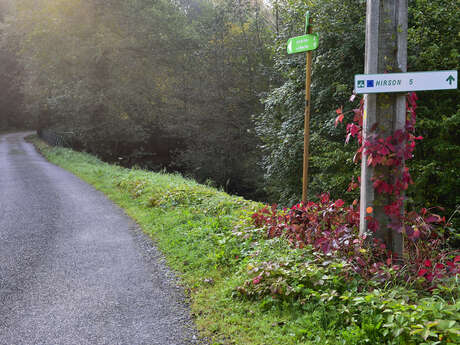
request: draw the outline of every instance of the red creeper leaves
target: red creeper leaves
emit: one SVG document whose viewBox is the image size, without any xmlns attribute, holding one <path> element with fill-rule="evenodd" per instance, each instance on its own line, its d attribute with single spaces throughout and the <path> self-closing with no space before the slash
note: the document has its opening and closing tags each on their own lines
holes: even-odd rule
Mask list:
<svg viewBox="0 0 460 345">
<path fill-rule="evenodd" d="M 344 118 L 343 110 L 343 106 L 339 108 L 336 111 L 336 112 L 338 115 L 335 121 L 335 125 L 337 128 L 337 126 L 340 121 L 341 124 Z"/>
<path fill-rule="evenodd" d="M 367 135 L 366 140 L 363 140 L 362 131 L 364 108 L 364 103 L 362 99 L 359 108 L 353 110 L 355 115 L 352 123 L 347 124 L 347 136 L 345 142 L 348 143 L 351 138 L 357 138 L 359 147 L 353 160 L 356 162 L 361 159 L 363 154 L 368 157 L 366 159 L 366 164 L 373 167 L 380 166 L 388 167 L 394 171 L 397 178 L 391 181 L 386 180 L 382 177 L 374 177 L 372 182 L 377 193 L 393 196 L 393 201 L 388 205 L 384 205 L 384 211 L 391 219 L 389 227 L 394 228 L 401 229 L 404 219 L 397 207 L 402 207 L 402 192 L 406 190 L 409 185 L 413 183 L 408 170 L 406 167 L 402 168 L 405 161 L 412 158 L 415 147 L 415 141 L 423 139 L 421 136 L 416 137 L 414 134 L 415 129 L 416 113 L 415 114 L 417 96 L 412 92 L 407 99 L 407 108 L 406 124 L 404 130 L 397 130 L 391 136 L 383 137 L 376 132 L 377 124 L 374 125 L 371 132 Z M 342 107 L 336 111 L 339 115 L 343 113 Z M 397 172 L 402 169 L 401 173 Z"/>
<path fill-rule="evenodd" d="M 374 166 L 386 166 L 394 173 L 395 178 L 388 180 L 381 176 L 374 176 L 372 183 L 377 193 L 391 196 L 389 204 L 384 205 L 384 211 L 390 219 L 388 230 L 402 232 L 406 239 L 404 243 L 406 255 L 395 262 L 392 254 L 380 240 L 374 238 L 370 241 L 366 239 L 366 235 L 359 236 L 359 209 L 357 201 L 347 207 L 342 199 L 331 201 L 329 194 L 319 195 L 319 202 L 300 203 L 289 209 L 278 210 L 275 205 L 261 209 L 252 216 L 256 226 L 265 228 L 267 238 L 284 236 L 294 248 L 303 248 L 309 245 L 317 252 L 342 259 L 349 263 L 364 280 L 371 279 L 384 282 L 389 278 L 387 269 L 393 269 L 405 283 L 416 282 L 429 290 L 434 288 L 439 280 L 445 277 L 453 276 L 460 273 L 460 256 L 443 249 L 444 241 L 442 231 L 435 230 L 446 225 L 446 220 L 423 207 L 419 213 L 412 211 L 402 215 L 403 193 L 412 182 L 408 168 L 403 166 L 405 161 L 412 158 L 416 140 L 423 140 L 422 136 L 414 136 L 416 116 L 415 112 L 417 96 L 413 92 L 407 96 L 407 111 L 405 130 L 399 130 L 386 138 L 375 133 L 376 123 L 364 141 L 362 133 L 364 102 L 361 98 L 359 107 L 353 110 L 354 115 L 353 122 L 346 125 L 347 134 L 346 143 L 352 138 L 357 138 L 359 146 L 353 161 L 359 161 L 364 153 L 367 157 L 367 164 Z M 373 216 L 373 208 L 368 206 L 366 217 L 369 231 L 376 231 L 381 226 Z M 264 284 L 263 276 L 258 273 L 249 283 L 253 286 Z M 335 121 L 336 126 L 344 120 L 343 106 L 335 111 L 338 115 Z M 353 179 L 347 191 L 357 188 L 360 185 Z"/>
</svg>

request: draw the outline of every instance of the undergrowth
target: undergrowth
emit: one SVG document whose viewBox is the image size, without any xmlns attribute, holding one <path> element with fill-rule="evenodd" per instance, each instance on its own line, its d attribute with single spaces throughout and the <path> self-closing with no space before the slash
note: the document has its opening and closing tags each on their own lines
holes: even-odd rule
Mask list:
<svg viewBox="0 0 460 345">
<path fill-rule="evenodd" d="M 289 344 L 455 344 L 460 342 L 459 285 L 458 274 L 446 275 L 438 279 L 438 283 L 427 288 L 425 275 L 407 282 L 396 278 L 399 274 L 392 264 L 377 268 L 376 275 L 385 279 L 365 279 L 356 266 L 356 262 L 332 251 L 318 250 L 315 243 L 305 238 L 302 245 L 293 245 L 292 236 L 283 236 L 283 225 L 278 237 L 270 233 L 270 223 L 276 229 L 283 217 L 271 223 L 262 218 L 274 214 L 275 210 L 259 213 L 263 205 L 232 196 L 179 176 L 123 168 L 104 163 L 92 156 L 67 149 L 50 147 L 34 138 L 35 145 L 50 161 L 69 170 L 94 186 L 126 210 L 155 241 L 166 257 L 170 266 L 180 273 L 184 287 L 190 294 L 192 311 L 202 334 L 212 340 L 212 344 L 268 345 Z M 445 261 L 458 265 L 455 256 L 450 255 Z M 290 233 L 295 237 L 297 227 L 294 221 Z M 344 207 L 341 202 L 332 202 L 339 208 Z M 366 258 L 366 252 L 361 251 L 360 258 Z M 331 234 L 330 245 L 334 246 L 334 238 Z"/>
</svg>

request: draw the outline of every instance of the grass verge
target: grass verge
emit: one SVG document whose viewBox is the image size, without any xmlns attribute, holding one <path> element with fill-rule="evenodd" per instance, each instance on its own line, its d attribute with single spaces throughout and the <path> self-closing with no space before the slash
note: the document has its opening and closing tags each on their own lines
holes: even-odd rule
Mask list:
<svg viewBox="0 0 460 345">
<path fill-rule="evenodd" d="M 250 215 L 263 205 L 232 196 L 177 175 L 171 175 L 124 168 L 102 162 L 93 156 L 63 148 L 50 147 L 35 136 L 30 140 L 48 160 L 70 171 L 103 192 L 126 211 L 155 241 L 168 260 L 169 265 L 179 273 L 191 299 L 191 307 L 198 326 L 203 335 L 212 339 L 212 344 L 267 345 L 316 344 L 454 344 L 460 338 L 459 323 L 458 280 L 448 286 L 453 290 L 434 296 L 422 296 L 413 290 L 395 286 L 376 288 L 371 291 L 361 291 L 353 281 L 344 281 L 339 273 L 344 267 L 340 262 L 324 265 L 324 261 L 317 261 L 308 249 L 293 250 L 283 238 L 265 239 L 264 230 L 253 227 Z"/>
</svg>

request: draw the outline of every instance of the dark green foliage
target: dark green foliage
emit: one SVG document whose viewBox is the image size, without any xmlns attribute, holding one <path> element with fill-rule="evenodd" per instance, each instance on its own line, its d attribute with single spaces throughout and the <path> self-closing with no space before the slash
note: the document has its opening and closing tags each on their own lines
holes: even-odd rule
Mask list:
<svg viewBox="0 0 460 345">
<path fill-rule="evenodd" d="M 330 192 L 332 197 L 353 200 L 358 195 L 345 193 L 353 176 L 359 175 L 359 166 L 351 162 L 356 148 L 352 143 L 344 145 L 345 126 L 334 127 L 335 109 L 343 105 L 346 111 L 354 106 L 347 101 L 352 92 L 353 74 L 363 73 L 366 0 L 296 0 L 272 1 L 273 8 L 260 1 L 238 0 L 151 1 L 147 0 L 62 2 L 54 0 L 17 0 L 14 16 L 5 17 L 5 25 L 1 24 L 0 83 L 5 96 L 0 99 L 3 128 L 7 119 L 13 125 L 38 122 L 38 128 L 64 133 L 73 147 L 94 153 L 107 160 L 129 166 L 137 164 L 155 170 L 166 168 L 218 185 L 229 191 L 257 199 L 265 199 L 268 192 L 272 201 L 288 204 L 300 200 L 302 165 L 305 74 L 305 54 L 286 55 L 286 42 L 289 37 L 304 34 L 304 11 L 312 12 L 314 31 L 320 33 L 320 46 L 313 54 L 313 62 L 309 197 L 313 199 L 320 193 Z M 419 93 L 417 133 L 425 138 L 417 148 L 415 159 L 410 163 L 415 184 L 408 192 L 410 207 L 441 205 L 446 208 L 445 215 L 450 216 L 460 201 L 456 191 L 460 189 L 458 175 L 459 157 L 458 135 L 460 118 L 458 91 Z M 458 17 L 458 0 L 411 0 L 409 4 L 409 71 L 458 69 L 459 54 Z"/>
<path fill-rule="evenodd" d="M 292 203 L 300 199 L 302 169 L 305 72 L 305 54 L 287 55 L 285 45 L 289 37 L 300 35 L 304 32 L 304 14 L 308 9 L 313 15 L 313 31 L 320 33 L 320 46 L 313 54 L 311 130 L 311 149 L 309 197 L 313 198 L 323 192 L 329 192 L 334 196 L 343 195 L 356 169 L 351 160 L 354 148 L 350 145 L 344 146 L 344 128 L 334 128 L 335 109 L 346 102 L 352 92 L 352 82 L 354 73 L 361 73 L 363 68 L 365 1 L 312 1 L 307 4 L 302 1 L 289 1 L 279 4 L 280 30 L 274 47 L 275 65 L 279 79 L 285 80 L 281 86 L 271 91 L 264 99 L 265 111 L 256 118 L 258 134 L 263 142 L 266 155 L 264 161 L 269 191 L 273 198 L 283 203 Z"/>
<path fill-rule="evenodd" d="M 445 214 L 449 217 L 460 204 L 460 196 L 458 192 L 460 188 L 459 170 L 460 164 L 460 102 L 460 90 L 450 91 L 418 92 L 417 133 L 425 138 L 418 146 L 415 153 L 415 158 L 410 165 L 415 184 L 409 194 L 415 205 L 442 206 L 446 208 Z M 410 70 L 414 71 L 433 70 L 458 70 L 460 58 L 460 38 L 458 31 L 460 24 L 459 12 L 460 8 L 458 1 L 440 1 L 415 0 L 410 2 L 409 23 L 409 47 L 408 62 Z M 456 229 L 460 224 L 458 214 L 453 219 Z"/>
<path fill-rule="evenodd" d="M 26 103 L 29 112 L 38 117 L 39 130 L 48 129 L 65 134 L 68 142 L 75 148 L 96 154 L 106 160 L 129 166 L 135 164 L 155 170 L 162 169 L 177 170 L 201 181 L 210 180 L 229 191 L 256 198 L 262 197 L 262 170 L 258 164 L 260 160 L 259 142 L 253 130 L 251 115 L 262 111 L 259 99 L 260 92 L 268 89 L 270 54 L 267 44 L 271 39 L 266 18 L 268 8 L 260 2 L 232 0 L 218 1 L 198 0 L 189 2 L 164 0 L 106 1 L 61 2 L 53 0 L 39 0 L 42 11 L 27 12 L 36 2 L 29 0 L 19 0 L 17 15 L 11 19 L 13 24 L 8 39 L 17 40 L 20 63 L 28 66 L 25 76 Z M 13 34 L 13 30 L 21 31 L 22 35 L 17 39 Z M 48 19 L 56 17 L 56 25 Z"/>
<path fill-rule="evenodd" d="M 261 14 L 265 9 L 257 3 L 252 4 L 246 1 L 227 0 L 220 3 L 216 7 L 208 8 L 208 13 L 199 17 L 200 22 L 196 27 L 200 34 L 200 41 L 192 61 L 194 72 L 190 74 L 189 82 L 197 87 L 196 94 L 187 104 L 184 110 L 187 114 L 186 127 L 188 131 L 186 138 L 186 150 L 179 150 L 174 164 L 202 182 L 210 179 L 230 192 L 245 195 L 252 198 L 260 198 L 262 189 L 262 171 L 258 165 L 261 157 L 258 147 L 259 142 L 254 133 L 250 115 L 262 111 L 258 97 L 260 92 L 268 88 L 268 79 L 264 72 L 265 66 L 269 65 L 269 50 L 264 47 L 270 37 Z"/>
<path fill-rule="evenodd" d="M 345 125 L 334 129 L 335 110 L 342 105 L 349 109 L 348 97 L 352 94 L 353 74 L 363 73 L 364 51 L 365 1 L 310 1 L 306 4 L 302 1 L 293 0 L 278 4 L 280 17 L 278 38 L 273 48 L 276 68 L 280 86 L 271 90 L 264 99 L 265 111 L 256 118 L 257 132 L 264 144 L 265 152 L 264 164 L 267 180 L 267 188 L 274 200 L 287 204 L 300 200 L 302 171 L 305 64 L 304 54 L 286 55 L 285 43 L 289 37 L 303 34 L 303 15 L 308 9 L 313 13 L 314 31 L 320 32 L 320 46 L 313 54 L 312 101 L 309 198 L 323 192 L 329 192 L 335 197 L 343 197 L 352 176 L 359 175 L 359 167 L 352 163 L 354 145 L 343 146 Z M 459 90 L 453 91 L 419 92 L 416 133 L 425 137 L 417 147 L 415 158 L 410 164 L 411 171 L 415 184 L 408 191 L 410 208 L 439 205 L 446 209 L 445 215 L 450 216 L 460 203 L 458 192 L 460 188 L 458 176 L 460 149 L 458 145 L 459 139 L 460 107 L 458 102 Z M 409 2 L 408 71 L 459 69 L 459 5 L 457 1 L 441 1 L 415 0 Z M 350 199 L 357 195 L 345 196 Z"/>
<path fill-rule="evenodd" d="M 23 68 L 18 61 L 18 57 L 15 51 L 15 42 L 8 40 L 6 35 L 7 25 L 4 21 L 7 13 L 7 7 L 0 3 L 0 89 L 1 93 L 0 100 L 0 130 L 14 128 L 24 128 L 33 126 L 32 121 L 29 121 L 23 111 L 22 106 L 23 95 L 22 94 L 21 85 Z"/>
</svg>

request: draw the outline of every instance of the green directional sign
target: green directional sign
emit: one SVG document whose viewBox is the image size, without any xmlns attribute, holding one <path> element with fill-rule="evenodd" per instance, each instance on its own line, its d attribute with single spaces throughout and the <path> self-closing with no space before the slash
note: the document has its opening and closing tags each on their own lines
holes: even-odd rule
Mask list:
<svg viewBox="0 0 460 345">
<path fill-rule="evenodd" d="M 300 36 L 294 37 L 289 39 L 287 43 L 287 53 L 290 54 L 299 53 L 307 51 L 314 50 L 318 48 L 319 41 L 318 34 L 308 34 Z"/>
</svg>

